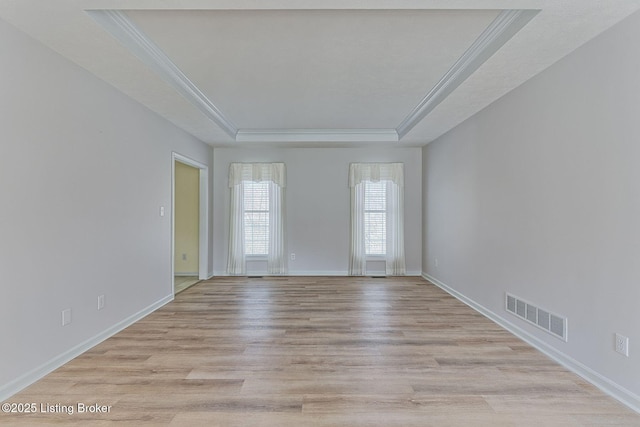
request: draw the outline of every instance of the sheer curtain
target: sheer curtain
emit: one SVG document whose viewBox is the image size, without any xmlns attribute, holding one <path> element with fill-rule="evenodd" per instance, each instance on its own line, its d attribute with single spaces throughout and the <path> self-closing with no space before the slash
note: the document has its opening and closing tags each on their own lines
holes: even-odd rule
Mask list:
<svg viewBox="0 0 640 427">
<path fill-rule="evenodd" d="M 392 181 L 388 181 L 387 186 L 387 242 L 386 265 L 386 275 L 405 275 L 404 232 L 404 186 L 396 184 Z"/>
<path fill-rule="evenodd" d="M 227 268 L 228 274 L 233 275 L 246 275 L 246 263 L 244 245 L 244 214 L 243 203 L 244 195 L 243 186 L 241 182 L 232 186 L 230 181 L 231 192 L 230 209 L 230 226 L 228 263 Z"/>
<path fill-rule="evenodd" d="M 358 184 L 351 186 L 351 227 L 350 254 L 349 275 L 365 275 L 366 263 L 364 229 L 364 182 L 359 182 Z"/>
<path fill-rule="evenodd" d="M 404 234 L 404 169 L 402 163 L 351 163 L 349 174 L 349 182 L 351 197 L 351 230 L 349 274 L 354 275 L 366 275 L 366 260 L 364 230 L 364 183 L 386 181 L 386 205 L 386 253 L 385 257 L 386 275 L 405 275 Z"/>
<path fill-rule="evenodd" d="M 286 274 L 286 259 L 284 247 L 284 220 L 285 204 L 283 187 L 271 180 L 269 186 L 270 190 L 269 209 L 270 213 L 269 218 L 269 231 L 270 235 L 269 242 L 269 248 L 267 260 L 267 264 L 268 274 L 273 275 L 282 275 Z"/>
<path fill-rule="evenodd" d="M 248 181 L 260 182 L 269 181 L 269 249 L 267 257 L 267 268 L 269 274 L 279 275 L 286 274 L 286 260 L 284 248 L 284 189 L 286 185 L 286 171 L 284 163 L 231 163 L 229 171 L 229 186 L 231 190 L 230 213 L 230 224 L 227 271 L 232 275 L 246 275 L 246 261 L 244 245 L 244 231 L 243 182 Z"/>
</svg>

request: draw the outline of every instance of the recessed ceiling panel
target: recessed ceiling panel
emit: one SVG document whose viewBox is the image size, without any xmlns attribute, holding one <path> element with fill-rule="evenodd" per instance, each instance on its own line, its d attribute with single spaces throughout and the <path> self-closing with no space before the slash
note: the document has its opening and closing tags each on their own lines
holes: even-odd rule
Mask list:
<svg viewBox="0 0 640 427">
<path fill-rule="evenodd" d="M 235 126 L 241 129 L 393 129 L 403 120 L 500 12 L 492 10 L 360 10 L 311 10 L 255 11 L 127 11 L 127 15 L 178 67 Z"/>
<path fill-rule="evenodd" d="M 340 0 L 336 1 L 304 0 L 182 0 L 178 2 L 150 0 L 24 0 L 0 2 L 0 19 L 6 21 L 201 140 L 215 146 L 338 146 L 366 145 L 370 143 L 409 146 L 427 144 L 640 8 L 640 0 L 605 2 L 601 0 L 401 0 Z M 500 9 L 539 12 L 527 23 L 508 27 L 490 44 L 466 51 L 481 33 L 493 35 Z M 444 90 L 431 91 L 435 84 L 465 52 L 474 52 L 472 63 L 461 67 L 464 75 L 441 81 Z"/>
</svg>

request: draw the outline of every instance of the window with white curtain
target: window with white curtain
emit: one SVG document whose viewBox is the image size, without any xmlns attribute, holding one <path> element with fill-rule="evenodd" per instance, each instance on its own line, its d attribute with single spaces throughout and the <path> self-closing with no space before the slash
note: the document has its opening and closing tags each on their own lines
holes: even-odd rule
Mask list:
<svg viewBox="0 0 640 427">
<path fill-rule="evenodd" d="M 286 176 L 284 163 L 231 163 L 229 173 L 229 186 L 231 191 L 229 239 L 227 271 L 233 275 L 246 275 L 246 256 L 266 256 L 268 274 L 279 275 L 286 274 L 286 258 L 284 254 L 284 192 Z"/>
<path fill-rule="evenodd" d="M 351 275 L 366 275 L 366 263 L 368 257 L 376 258 L 384 256 L 387 275 L 405 275 L 404 236 L 404 168 L 402 163 L 351 163 L 349 174 L 349 184 L 351 196 L 351 229 L 349 270 Z"/>
</svg>

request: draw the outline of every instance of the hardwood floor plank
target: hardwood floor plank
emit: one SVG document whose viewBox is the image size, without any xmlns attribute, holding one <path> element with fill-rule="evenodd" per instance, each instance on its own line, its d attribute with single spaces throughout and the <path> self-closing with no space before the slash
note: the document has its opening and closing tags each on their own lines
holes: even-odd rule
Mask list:
<svg viewBox="0 0 640 427">
<path fill-rule="evenodd" d="M 259 279 L 233 278 L 206 280 L 178 294 L 174 301 L 105 341 L 11 398 L 9 402 L 72 405 L 82 402 L 111 406 L 108 413 L 76 413 L 0 414 L 0 424 L 21 426 L 56 425 L 103 426 L 116 422 L 125 426 L 356 426 L 423 426 L 551 427 L 640 426 L 639 416 L 422 278 L 408 277 L 377 279 L 362 277 L 279 277 Z"/>
</svg>

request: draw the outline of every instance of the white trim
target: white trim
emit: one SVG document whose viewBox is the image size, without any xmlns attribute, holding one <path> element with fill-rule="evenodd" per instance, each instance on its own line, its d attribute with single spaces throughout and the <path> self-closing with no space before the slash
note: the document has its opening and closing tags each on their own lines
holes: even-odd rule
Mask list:
<svg viewBox="0 0 640 427">
<path fill-rule="evenodd" d="M 537 14 L 540 10 L 503 10 L 455 63 L 396 129 L 398 136 L 402 138 L 452 92 L 461 84 Z"/>
<path fill-rule="evenodd" d="M 205 95 L 169 58 L 149 37 L 130 20 L 124 12 L 113 10 L 91 10 L 86 12 L 91 17 L 124 46 L 180 93 L 206 116 L 220 126 L 230 137 L 235 137 L 237 130 L 235 126 Z"/>
<path fill-rule="evenodd" d="M 640 414 L 640 396 L 639 396 L 585 365 L 551 346 L 528 332 L 513 324 L 499 315 L 488 309 L 445 284 L 427 273 L 423 272 L 422 277 L 435 285 L 502 327 L 538 350 L 558 363 L 589 382 L 604 392 Z"/>
<path fill-rule="evenodd" d="M 290 271 L 288 275 L 291 276 L 344 276 L 348 276 L 348 270 L 340 271 L 310 271 L 306 270 L 304 271 Z"/>
<path fill-rule="evenodd" d="M 183 277 L 198 276 L 198 272 L 182 272 L 180 273 L 174 273 L 174 276 L 177 277 Z M 203 280 L 201 279 L 199 278 L 199 280 Z"/>
<path fill-rule="evenodd" d="M 170 302 L 174 299 L 173 293 L 117 323 L 91 338 L 75 346 L 5 385 L 0 388 L 0 402 L 7 400 L 12 396 L 78 356 L 102 342 L 156 310 Z"/>
<path fill-rule="evenodd" d="M 204 168 L 200 167 L 199 170 L 199 265 L 198 278 L 201 280 L 208 278 L 209 238 L 208 233 L 209 235 L 209 182 L 208 167 L 205 166 Z"/>
<path fill-rule="evenodd" d="M 357 0 L 325 0 L 321 2 L 314 0 L 280 0 L 276 2 L 257 2 L 253 0 L 218 0 L 214 2 L 209 0 L 194 0 L 178 2 L 159 2 L 155 0 L 134 2 L 123 0 L 122 1 L 110 2 L 109 7 L 125 10 L 221 10 L 306 10 L 440 10 L 444 9 L 457 10 L 468 10 L 469 6 L 464 2 L 445 0 L 405 0 L 401 2 L 397 0 L 378 0 L 374 2 Z M 516 3 L 524 7 L 533 4 L 541 4 L 539 0 L 518 1 L 510 0 L 493 0 L 485 2 L 479 2 L 473 5 L 473 10 L 494 10 L 507 8 Z M 106 5 L 96 2 L 91 2 L 94 8 Z"/>
<path fill-rule="evenodd" d="M 395 129 L 239 129 L 236 135 L 236 142 L 399 142 L 398 134 Z"/>
<path fill-rule="evenodd" d="M 175 162 L 177 161 L 192 167 L 199 169 L 199 255 L 198 276 L 199 280 L 204 280 L 211 277 L 208 270 L 209 247 L 208 242 L 208 203 L 209 191 L 208 186 L 209 182 L 208 167 L 204 164 L 176 152 L 172 152 L 171 175 L 171 273 L 172 293 L 175 289 L 174 279 L 175 275 L 175 171 Z"/>
<path fill-rule="evenodd" d="M 422 275 L 421 271 L 407 271 L 404 276 L 396 276 L 397 277 L 412 277 L 410 276 L 418 277 L 422 277 Z M 394 276 L 390 276 L 390 277 L 394 277 Z"/>
<path fill-rule="evenodd" d="M 288 276 L 292 277 L 299 276 L 343 276 L 348 277 L 348 271 L 344 271 L 290 271 L 285 275 L 273 275 L 273 277 L 279 277 Z M 229 274 L 225 271 L 214 272 L 214 277 L 242 277 L 244 276 L 232 275 Z M 246 275 L 254 275 L 271 276 L 267 274 L 260 272 L 251 272 Z"/>
<path fill-rule="evenodd" d="M 275 275 L 272 277 L 280 277 L 287 276 L 291 277 L 300 276 L 332 276 L 355 277 L 367 277 L 365 276 L 349 276 L 348 270 L 340 271 L 311 271 L 305 270 L 303 271 L 290 271 L 285 275 Z M 421 272 L 417 271 L 407 272 L 404 276 L 388 276 L 391 277 L 421 277 Z M 213 277 L 242 277 L 244 276 L 230 275 L 223 271 L 219 271 L 214 273 Z M 269 276 L 268 274 L 264 273 L 255 272 L 250 274 L 249 273 L 246 275 L 256 275 Z"/>
</svg>

